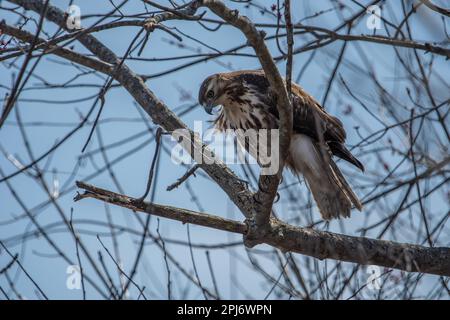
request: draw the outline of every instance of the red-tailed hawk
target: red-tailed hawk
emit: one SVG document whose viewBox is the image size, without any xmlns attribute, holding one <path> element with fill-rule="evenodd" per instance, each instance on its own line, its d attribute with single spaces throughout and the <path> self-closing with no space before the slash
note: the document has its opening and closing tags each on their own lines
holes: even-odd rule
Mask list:
<svg viewBox="0 0 450 320">
<path fill-rule="evenodd" d="M 363 165 L 350 152 L 345 146 L 346 133 L 340 120 L 328 114 L 317 101 L 296 84 L 292 82 L 293 122 L 293 132 L 286 164 L 295 174 L 302 174 L 307 182 L 323 218 L 328 219 L 341 217 L 349 217 L 352 204 L 360 211 L 362 206 L 356 195 L 348 184 L 337 166 L 331 158 L 334 155 L 347 161 L 364 171 Z M 237 129 L 278 129 L 277 93 L 271 87 L 262 70 L 245 70 L 233 72 L 215 74 L 204 80 L 199 91 L 199 102 L 210 115 L 214 107 L 221 105 L 222 108 L 215 122 L 215 126 L 218 130 Z"/>
</svg>

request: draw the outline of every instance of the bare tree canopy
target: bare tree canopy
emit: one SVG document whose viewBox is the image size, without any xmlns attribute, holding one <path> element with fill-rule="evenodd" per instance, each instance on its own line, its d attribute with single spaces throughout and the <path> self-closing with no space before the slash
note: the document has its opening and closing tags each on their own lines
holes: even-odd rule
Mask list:
<svg viewBox="0 0 450 320">
<path fill-rule="evenodd" d="M 62 299 L 449 299 L 450 273 L 450 151 L 450 26 L 448 2 L 435 0 L 368 1 L 228 1 L 206 0 L 181 1 L 115 0 L 90 2 L 35 0 L 0 0 L 0 94 L 4 97 L 0 114 L 0 299 Z M 215 74 L 260 69 L 265 78 L 277 130 L 276 155 L 277 171 L 267 174 L 236 146 L 236 137 L 212 130 L 218 114 L 208 115 L 202 107 L 211 87 L 205 79 Z M 327 166 L 346 196 L 345 212 L 323 213 L 316 191 L 328 181 L 317 179 L 314 186 L 305 174 L 291 173 L 293 137 L 304 129 L 309 120 L 318 158 Z M 315 108 L 310 115 L 298 106 L 302 103 Z M 335 141 L 327 141 L 327 130 L 334 130 Z M 332 220 L 321 219 L 348 215 L 352 203 L 351 217 Z M 212 114 L 211 101 L 205 110 Z"/>
</svg>

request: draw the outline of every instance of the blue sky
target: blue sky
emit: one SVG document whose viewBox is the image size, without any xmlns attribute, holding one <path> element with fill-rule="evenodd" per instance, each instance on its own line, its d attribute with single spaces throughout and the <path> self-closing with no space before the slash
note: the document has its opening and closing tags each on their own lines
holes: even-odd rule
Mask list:
<svg viewBox="0 0 450 320">
<path fill-rule="evenodd" d="M 75 225 L 94 258 L 100 250 L 117 283 L 117 272 L 95 235 L 99 234 L 107 247 L 112 250 L 111 238 L 101 236 L 109 230 L 104 226 L 85 222 L 93 220 L 106 223 L 105 207 L 103 203 L 89 199 L 74 203 L 72 199 L 76 192 L 73 180 L 83 180 L 99 171 L 104 171 L 87 182 L 107 189 L 118 191 L 112 179 L 104 169 L 105 163 L 100 153 L 95 153 L 92 161 L 85 159 L 73 178 L 70 174 L 76 166 L 91 126 L 87 124 L 47 159 L 40 162 L 39 167 L 46 168 L 45 179 L 50 185 L 56 179 L 66 192 L 56 201 L 68 218 L 72 208 Z M 129 153 L 127 157 L 114 163 L 114 172 L 126 194 L 137 197 L 143 193 L 154 146 L 145 132 L 152 121 L 146 115 L 144 123 L 131 96 L 123 88 L 113 88 L 108 91 L 100 129 L 105 146 L 141 132 L 140 136 L 118 148 L 109 149 L 108 156 L 111 161 Z M 17 107 L 24 122 L 65 122 L 67 126 L 27 126 L 27 133 L 35 156 L 40 155 L 71 130 L 92 105 L 92 97 L 98 94 L 99 87 L 82 87 L 66 89 L 33 90 L 33 86 L 42 86 L 42 80 L 31 77 L 26 90 L 22 92 Z M 14 201 L 5 184 L 0 184 L 0 238 L 14 252 L 20 253 L 21 262 L 50 298 L 79 299 L 82 291 L 66 289 L 67 263 L 58 258 L 42 237 L 33 237 L 23 240 L 13 237 L 34 230 L 27 219 L 19 219 L 13 223 L 1 223 L 23 215 L 23 209 Z M 374 84 L 367 81 L 367 70 L 373 68 L 392 94 L 405 100 L 405 85 L 398 76 L 392 49 L 382 45 L 355 42 L 349 44 L 340 71 L 353 90 L 365 98 L 374 113 L 383 116 Z M 170 158 L 164 151 L 160 157 L 161 166 L 155 184 L 155 202 L 195 210 L 199 210 L 242 221 L 242 216 L 219 187 L 201 174 L 189 179 L 189 184 L 169 192 L 165 189 L 184 173 L 186 169 L 171 162 Z M 172 110 L 177 111 L 195 103 L 200 82 L 212 73 L 261 67 L 256 57 L 227 57 L 196 64 L 180 71 L 149 79 L 145 84 Z M 254 298 L 264 298 L 270 287 L 249 263 L 245 248 L 241 245 L 227 249 L 211 249 L 210 253 L 218 283 L 224 298 L 245 298 L 245 290 Z M 345 89 L 335 81 L 325 106 L 328 111 L 342 119 L 347 130 L 349 146 L 361 140 L 354 127 L 360 126 L 357 118 L 365 120 L 372 133 L 382 126 L 345 94 Z M 143 259 L 135 281 L 146 286 L 146 296 L 152 298 L 166 298 L 166 270 L 163 253 L 149 241 L 145 248 Z M 319 50 L 300 80 L 300 84 L 318 100 L 322 101 L 326 83 L 342 44 L 336 42 Z M 10 182 L 40 223 L 45 226 L 61 220 L 54 204 L 41 205 L 46 198 L 42 188 L 30 177 L 23 174 L 12 178 Z M 209 46 L 221 51 L 246 43 L 239 30 L 223 25 L 218 32 L 209 32 L 193 21 L 172 21 L 165 24 L 203 41 Z M 208 53 L 210 49 L 185 37 L 181 43 L 166 33 L 156 29 L 152 34 L 143 54 L 145 58 L 175 57 L 196 52 Z M 13 111 L 0 132 L 0 144 L 10 157 L 0 156 L 0 167 L 7 175 L 17 170 L 11 162 L 11 156 L 23 163 L 29 162 L 18 127 L 14 125 L 16 117 Z M 332 28 L 342 20 L 327 1 L 312 1 L 305 4 L 295 1 L 293 8 L 294 22 L 323 10 L 328 12 L 303 23 Z M 53 84 L 69 82 L 77 73 L 76 69 L 59 58 L 49 55 L 44 57 L 35 72 Z M 103 31 L 94 35 L 119 55 L 125 52 L 131 40 L 139 30 L 133 26 Z M 191 243 L 219 244 L 239 241 L 240 236 L 190 225 Z M 150 230 L 156 235 L 157 226 L 163 238 L 187 241 L 187 226 L 180 223 L 152 217 Z M 165 61 L 126 61 L 129 67 L 139 74 L 154 75 L 183 64 L 189 60 Z M 431 13 L 423 10 L 417 19 L 416 40 L 439 41 L 444 36 L 437 33 L 439 20 L 427 19 Z M 123 269 L 129 271 L 134 260 L 139 237 L 125 232 L 119 236 Z M 61 225 L 51 227 L 50 237 L 76 262 L 74 242 Z M 282 219 L 300 225 L 306 224 L 308 214 L 298 220 L 300 213 L 287 204 L 283 196 L 276 209 Z M 194 257 L 200 278 L 207 287 L 213 288 L 204 249 L 194 250 Z M 139 226 L 131 211 L 110 206 L 114 223 L 138 230 Z M 167 243 L 169 251 L 191 274 L 193 269 L 188 246 Z M 84 16 L 112 9 L 107 1 L 75 1 Z M 350 220 L 344 220 L 346 233 L 357 235 L 356 230 L 368 220 L 377 221 L 376 217 L 355 212 Z M 207 128 L 211 119 L 199 106 L 181 118 L 190 127 L 200 119 Z M 171 264 L 174 297 L 181 296 L 188 280 Z M 229 3 L 255 22 L 277 22 L 271 17 L 234 3 Z M 11 83 L 12 70 L 5 63 L 0 66 L 0 96 L 5 96 Z M 15 278 L 17 287 L 27 298 L 35 298 L 34 289 L 29 280 L 21 273 Z M 279 272 L 271 254 L 259 254 L 258 262 L 276 279 Z M 365 148 L 356 148 L 355 153 L 359 155 L 370 172 L 380 170 L 379 159 L 365 155 Z M 85 73 L 73 83 L 102 85 L 105 79 L 102 75 Z M 310 56 L 309 51 L 294 57 L 294 80 Z M 138 1 L 130 1 L 121 9 L 128 14 L 143 12 L 143 5 Z M 449 64 L 441 56 L 434 61 L 440 74 L 448 78 Z M 299 202 L 309 199 L 303 183 L 292 189 Z M 449 206 L 438 197 L 429 199 L 444 212 Z M 436 77 L 433 81 L 438 95 L 444 99 L 446 93 Z M 98 149 L 98 135 L 94 134 L 86 153 Z M 370 33 L 362 22 L 353 30 L 353 34 Z M 187 297 L 202 299 L 202 293 L 192 287 Z M 344 116 L 345 107 L 351 104 L 357 117 Z M 362 181 L 351 167 L 341 163 L 343 170 L 357 176 L 354 181 Z M 279 55 L 275 41 L 267 43 L 274 56 Z M 333 221 L 329 229 L 342 232 L 340 222 Z M 3 252 L 0 256 L 0 268 L 10 261 Z M 199 197 L 201 208 L 192 199 L 188 187 Z M 96 18 L 82 19 L 83 28 L 89 26 Z M 49 32 L 57 30 L 49 21 L 43 27 Z M 261 246 L 250 252 L 269 252 L 269 247 Z M 7 22 L 12 23 L 16 19 L 0 10 Z M 295 46 L 305 43 L 305 37 L 296 36 Z M 73 43 L 77 52 L 87 52 L 79 43 Z M 240 165 L 231 165 L 232 169 L 243 177 Z M 100 297 L 88 286 L 88 298 Z M 358 8 L 348 4 L 351 9 L 343 12 L 347 17 Z M 436 277 L 426 276 L 424 286 L 435 281 Z M 68 1 L 57 1 L 58 8 L 67 8 Z M 297 182 L 293 176 L 287 175 L 285 184 Z M 277 64 L 281 73 L 285 73 L 284 60 Z M 170 148 L 174 143 L 164 137 L 163 144 Z M 359 54 L 359 49 L 364 51 L 371 66 Z M 395 163 L 395 156 L 386 155 L 389 163 Z M 361 127 L 362 136 L 366 136 L 370 130 Z M 320 218 L 315 210 L 312 214 L 314 222 Z M 6 289 L 5 279 L 1 276 L 0 285 Z M 395 19 L 390 12 L 382 12 L 390 19 Z M 84 97 L 90 98 L 80 102 L 70 102 Z M 399 109 L 399 116 L 408 117 L 406 113 Z M 219 19 L 209 12 L 205 17 Z M 247 47 L 240 53 L 253 53 Z M 395 240 L 414 242 L 414 238 Z M 272 1 L 259 1 L 266 6 Z M 30 99 L 43 100 L 34 103 Z M 139 151 L 131 153 L 137 146 Z"/>
</svg>

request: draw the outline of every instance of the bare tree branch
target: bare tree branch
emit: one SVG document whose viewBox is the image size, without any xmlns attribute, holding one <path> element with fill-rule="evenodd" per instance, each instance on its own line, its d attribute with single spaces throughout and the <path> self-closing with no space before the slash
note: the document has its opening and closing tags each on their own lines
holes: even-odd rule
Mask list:
<svg viewBox="0 0 450 320">
<path fill-rule="evenodd" d="M 246 229 L 246 225 L 243 223 L 226 219 L 211 215 L 173 207 L 160 205 L 144 202 L 141 199 L 129 197 L 90 185 L 83 182 L 77 181 L 76 183 L 78 187 L 87 191 L 83 194 L 79 194 L 74 198 L 75 202 L 85 198 L 93 198 L 112 204 L 121 206 L 135 211 L 144 212 L 158 216 L 179 221 L 183 223 L 189 223 L 240 234 L 245 234 Z"/>
<path fill-rule="evenodd" d="M 365 265 L 375 265 L 403 270 L 410 272 L 419 272 L 446 276 L 450 276 L 450 248 L 440 247 L 430 248 L 417 245 L 397 243 L 392 241 L 379 240 L 362 237 L 355 237 L 310 229 L 295 227 L 275 219 L 271 219 L 268 233 L 260 239 L 261 242 L 278 248 L 284 252 L 294 252 L 314 257 L 320 259 L 333 259 Z M 79 188 L 86 190 L 83 194 L 79 194 L 75 197 L 75 201 L 87 198 L 92 198 L 129 209 L 183 222 L 245 235 L 248 230 L 245 224 L 216 216 L 173 207 L 142 202 L 138 199 L 116 193 L 81 182 L 76 182 Z"/>
<path fill-rule="evenodd" d="M 428 7 L 428 8 L 441 14 L 446 16 L 450 17 L 450 10 L 445 8 L 440 7 L 434 4 L 432 1 L 428 0 L 419 0 L 424 4 Z"/>
</svg>

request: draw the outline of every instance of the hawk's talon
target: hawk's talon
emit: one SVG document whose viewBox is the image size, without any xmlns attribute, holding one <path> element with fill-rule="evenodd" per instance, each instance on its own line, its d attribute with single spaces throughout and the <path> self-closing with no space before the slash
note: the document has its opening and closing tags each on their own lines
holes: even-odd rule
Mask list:
<svg viewBox="0 0 450 320">
<path fill-rule="evenodd" d="M 274 204 L 278 202 L 280 199 L 280 195 L 278 191 L 275 196 L 275 198 L 273 202 Z"/>
</svg>

